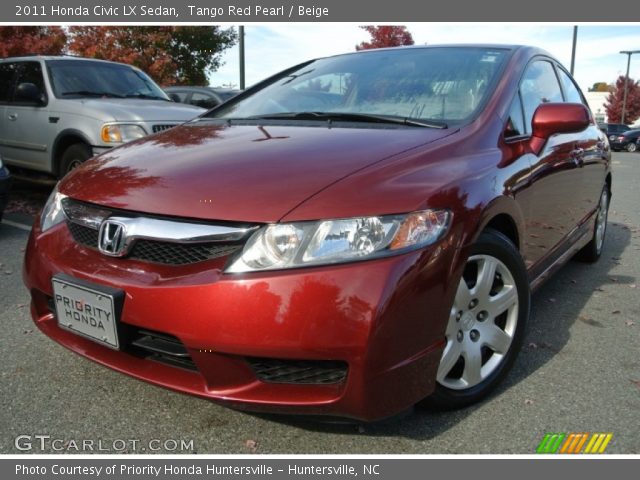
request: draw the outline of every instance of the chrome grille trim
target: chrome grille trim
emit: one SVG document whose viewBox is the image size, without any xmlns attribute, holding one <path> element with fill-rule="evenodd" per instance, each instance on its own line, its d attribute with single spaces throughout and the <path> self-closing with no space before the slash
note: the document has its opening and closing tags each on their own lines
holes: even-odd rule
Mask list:
<svg viewBox="0 0 640 480">
<path fill-rule="evenodd" d="M 228 253 L 240 247 L 241 242 L 247 239 L 259 226 L 255 225 L 238 227 L 164 219 L 141 216 L 132 212 L 130 216 L 123 212 L 115 212 L 102 207 L 97 207 L 68 199 L 63 204 L 64 211 L 75 239 L 81 243 L 86 244 L 91 240 L 91 246 L 97 248 L 98 233 L 102 224 L 107 219 L 112 222 L 116 222 L 123 225 L 125 238 L 124 247 L 117 256 L 125 256 L 134 251 L 137 242 L 152 242 L 168 244 L 195 245 L 209 244 L 212 249 L 217 243 L 221 244 L 221 249 Z M 73 228 L 74 224 L 89 230 L 85 232 Z M 88 239 L 87 235 L 90 231 L 95 233 L 95 243 L 92 236 Z M 222 254 L 217 251 L 213 258 Z"/>
</svg>

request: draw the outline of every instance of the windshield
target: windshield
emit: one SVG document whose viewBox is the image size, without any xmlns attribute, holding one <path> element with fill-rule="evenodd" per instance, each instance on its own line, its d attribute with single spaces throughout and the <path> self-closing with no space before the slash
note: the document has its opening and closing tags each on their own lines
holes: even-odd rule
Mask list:
<svg viewBox="0 0 640 480">
<path fill-rule="evenodd" d="M 217 109 L 206 115 L 210 117 L 237 119 L 302 112 L 333 112 L 406 118 L 427 121 L 462 122 L 470 118 L 484 101 L 508 53 L 507 49 L 491 49 L 475 47 L 434 47 L 384 50 L 319 59 L 281 77 L 248 97 Z"/>
<path fill-rule="evenodd" d="M 166 94 L 145 74 L 127 65 L 85 60 L 51 60 L 47 64 L 54 93 L 57 98 L 104 97 L 153 99 L 168 100 Z"/>
</svg>

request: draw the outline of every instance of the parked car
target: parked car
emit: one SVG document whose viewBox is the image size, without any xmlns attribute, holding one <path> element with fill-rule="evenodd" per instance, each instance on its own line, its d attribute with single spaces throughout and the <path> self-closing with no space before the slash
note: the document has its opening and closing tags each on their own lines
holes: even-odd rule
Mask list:
<svg viewBox="0 0 640 480">
<path fill-rule="evenodd" d="M 606 134 L 610 141 L 612 141 L 619 135 L 631 129 L 628 125 L 617 123 L 601 123 L 603 124 L 598 124 L 599 128 Z"/>
<path fill-rule="evenodd" d="M 24 278 L 31 297 L 34 322 L 46 335 L 75 352 L 124 373 L 155 384 L 249 410 L 330 415 L 369 420 L 390 416 L 420 402 L 453 409 L 481 400 L 507 375 L 521 347 L 530 310 L 530 294 L 561 264 L 578 252 L 584 260 L 597 261 L 603 249 L 611 188 L 610 150 L 574 80 L 552 56 L 534 47 L 478 45 L 399 48 L 364 51 L 309 61 L 279 73 L 191 122 L 153 137 L 132 142 L 88 162 L 60 181 L 32 230 L 25 257 Z"/>
<path fill-rule="evenodd" d="M 191 106 L 177 105 L 141 70 L 125 64 L 67 56 L 32 56 L 0 59 L 0 152 L 7 164 L 49 173 L 62 177 L 69 171 L 92 156 L 106 151 L 113 147 L 174 126 L 193 118 L 205 110 Z"/>
<path fill-rule="evenodd" d="M 4 163 L 0 154 L 0 221 L 2 220 L 4 211 L 8 202 L 8 199 L 11 181 L 10 174 Z"/>
<path fill-rule="evenodd" d="M 235 96 L 241 92 L 241 90 L 206 87 L 174 86 L 176 87 L 165 87 L 165 91 L 173 101 L 192 105 L 207 109 L 213 108 Z"/>
<path fill-rule="evenodd" d="M 637 149 L 637 141 L 640 137 L 640 129 L 633 129 L 635 130 L 630 130 L 623 133 L 614 137 L 614 138 L 611 142 L 611 146 L 612 150 L 616 151 L 625 150 L 629 152 L 635 152 Z"/>
</svg>

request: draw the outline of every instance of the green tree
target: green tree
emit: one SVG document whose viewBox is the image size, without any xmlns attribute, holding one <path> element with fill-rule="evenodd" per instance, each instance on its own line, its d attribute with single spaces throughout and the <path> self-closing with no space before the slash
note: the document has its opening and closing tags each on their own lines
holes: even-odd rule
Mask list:
<svg viewBox="0 0 640 480">
<path fill-rule="evenodd" d="M 233 29 L 224 29 L 218 26 L 71 26 L 69 30 L 70 41 L 69 48 L 71 52 L 82 56 L 129 63 L 142 69 L 159 83 L 165 85 L 179 84 L 206 85 L 208 72 L 216 70 L 221 64 L 221 53 L 236 43 L 237 35 Z"/>
</svg>

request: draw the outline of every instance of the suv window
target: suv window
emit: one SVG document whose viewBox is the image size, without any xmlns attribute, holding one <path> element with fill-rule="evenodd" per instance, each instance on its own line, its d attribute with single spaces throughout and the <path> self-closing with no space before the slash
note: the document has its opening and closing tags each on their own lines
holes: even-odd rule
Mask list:
<svg viewBox="0 0 640 480">
<path fill-rule="evenodd" d="M 199 92 L 194 92 L 191 97 L 190 102 L 193 105 L 204 108 L 210 109 L 220 104 L 214 96 Z"/>
<path fill-rule="evenodd" d="M 555 102 L 563 102 L 563 98 L 559 83 L 552 64 L 548 61 L 542 60 L 538 60 L 533 62 L 528 66 L 520 85 L 520 90 L 523 103 L 525 118 L 525 123 L 529 131 L 535 109 L 542 103 Z"/>
<path fill-rule="evenodd" d="M 38 87 L 44 98 L 46 92 L 41 65 L 39 62 L 23 62 L 18 64 L 17 73 L 18 71 L 17 79 L 14 85 L 14 99 L 15 97 L 15 88 L 22 83 L 31 83 Z"/>
<path fill-rule="evenodd" d="M 565 96 L 565 101 L 571 103 L 584 103 L 582 96 L 573 81 L 563 69 L 559 68 L 557 70 L 562 83 Z"/>
<path fill-rule="evenodd" d="M 12 92 L 13 88 L 14 77 L 16 68 L 16 63 L 0 63 L 0 103 L 5 103 L 10 101 L 10 93 Z"/>
</svg>

